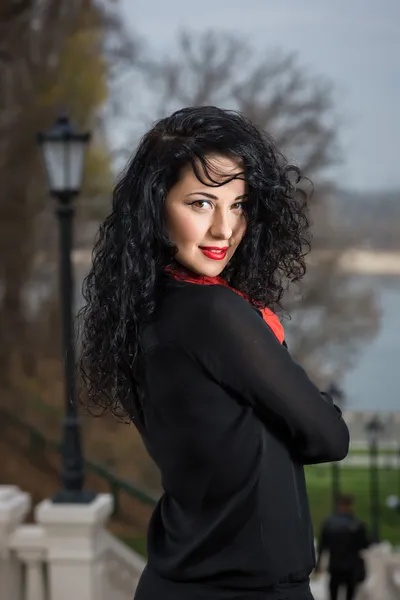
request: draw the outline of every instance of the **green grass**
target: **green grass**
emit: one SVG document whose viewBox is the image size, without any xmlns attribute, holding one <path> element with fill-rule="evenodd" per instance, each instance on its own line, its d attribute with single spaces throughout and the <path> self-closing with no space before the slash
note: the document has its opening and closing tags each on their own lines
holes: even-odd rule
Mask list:
<svg viewBox="0 0 400 600">
<path fill-rule="evenodd" d="M 378 454 L 382 456 L 388 456 L 386 455 L 394 456 L 398 456 L 399 454 L 399 450 L 394 448 L 380 448 Z M 351 448 L 349 455 L 352 456 L 352 455 L 356 455 L 369 456 L 370 452 L 368 448 Z"/>
<path fill-rule="evenodd" d="M 400 544 L 400 512 L 386 507 L 386 498 L 390 495 L 400 495 L 400 473 L 398 469 L 383 468 L 379 469 L 380 525 L 381 538 L 387 540 L 396 545 Z M 332 508 L 331 466 L 306 467 L 307 485 L 312 517 L 316 534 L 318 534 L 321 523 L 327 515 L 331 513 Z M 370 501 L 369 470 L 365 468 L 340 467 L 341 492 L 354 494 L 356 501 L 355 510 L 358 517 L 364 521 L 370 528 Z"/>
<path fill-rule="evenodd" d="M 146 558 L 147 555 L 147 548 L 146 535 L 136 537 L 124 536 L 122 535 L 118 538 L 139 554 Z"/>
</svg>

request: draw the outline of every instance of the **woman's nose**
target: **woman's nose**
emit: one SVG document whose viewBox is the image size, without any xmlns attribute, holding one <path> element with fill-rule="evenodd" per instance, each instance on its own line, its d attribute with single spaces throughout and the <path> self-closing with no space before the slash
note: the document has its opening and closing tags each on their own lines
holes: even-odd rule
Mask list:
<svg viewBox="0 0 400 600">
<path fill-rule="evenodd" d="M 229 240 L 231 238 L 233 231 L 230 215 L 224 212 L 220 211 L 215 211 L 212 224 L 210 230 L 212 236 L 219 239 Z"/>
</svg>

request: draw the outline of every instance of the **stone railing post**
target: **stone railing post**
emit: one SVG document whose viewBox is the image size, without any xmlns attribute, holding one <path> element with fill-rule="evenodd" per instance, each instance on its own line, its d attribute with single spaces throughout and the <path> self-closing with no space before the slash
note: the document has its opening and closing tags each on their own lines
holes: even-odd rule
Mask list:
<svg viewBox="0 0 400 600">
<path fill-rule="evenodd" d="M 35 516 L 37 523 L 41 525 L 45 532 L 47 542 L 48 580 L 50 600 L 102 600 L 103 575 L 102 560 L 103 547 L 102 538 L 105 523 L 112 511 L 112 496 L 107 494 L 101 494 L 96 497 L 91 504 L 55 504 L 48 500 L 43 501 L 36 507 Z"/>
<path fill-rule="evenodd" d="M 367 567 L 367 579 L 360 588 L 357 600 L 393 600 L 388 588 L 388 580 L 387 565 L 391 555 L 391 545 L 385 542 L 371 546 L 371 547 L 363 552 Z"/>
<path fill-rule="evenodd" d="M 9 546 L 9 540 L 12 533 L 24 520 L 30 508 L 31 504 L 30 496 L 14 486 L 0 486 L 0 594 L 0 600 L 20 600 L 22 572 L 20 563 L 10 547 Z"/>
<path fill-rule="evenodd" d="M 393 598 L 398 600 L 400 597 L 400 554 L 394 552 L 388 560 L 387 569 L 388 582 L 388 586 Z"/>
<path fill-rule="evenodd" d="M 10 546 L 15 552 L 19 560 L 24 566 L 24 594 L 22 600 L 46 600 L 45 564 L 47 556 L 47 552 L 45 534 L 43 528 L 37 525 L 30 524 L 21 526 L 10 536 Z"/>
</svg>

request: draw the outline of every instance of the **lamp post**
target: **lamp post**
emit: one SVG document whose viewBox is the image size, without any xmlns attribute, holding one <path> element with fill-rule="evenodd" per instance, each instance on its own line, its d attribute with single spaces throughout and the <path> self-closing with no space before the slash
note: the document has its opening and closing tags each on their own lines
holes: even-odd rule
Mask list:
<svg viewBox="0 0 400 600">
<path fill-rule="evenodd" d="M 371 534 L 373 542 L 377 544 L 380 540 L 379 521 L 379 488 L 378 465 L 378 441 L 379 435 L 383 429 L 383 425 L 376 414 L 375 414 L 365 426 L 368 441 L 370 456 L 370 499 L 371 521 Z"/>
<path fill-rule="evenodd" d="M 400 513 L 400 443 L 398 443 L 397 454 L 397 462 L 398 482 L 398 496 L 397 509 Z"/>
<path fill-rule="evenodd" d="M 341 489 L 340 482 L 340 475 L 339 464 L 336 462 L 332 462 L 331 465 L 332 496 L 332 512 L 335 512 L 337 507 L 337 501 L 339 497 Z M 335 382 L 331 382 L 326 392 L 332 399 L 335 404 L 340 408 L 344 405 L 344 394 L 342 390 Z"/>
<path fill-rule="evenodd" d="M 72 237 L 72 228 L 74 212 L 73 198 L 79 194 L 82 183 L 85 151 L 90 138 L 90 133 L 78 133 L 71 125 L 67 116 L 62 114 L 48 131 L 37 134 L 37 140 L 41 148 L 51 196 L 57 199 L 56 212 L 59 224 L 59 251 L 60 269 L 59 273 L 62 326 L 62 345 L 64 369 L 65 414 L 62 425 L 62 471 L 61 475 L 62 489 L 53 496 L 53 503 L 90 503 L 96 494 L 83 489 L 84 481 L 84 468 L 79 419 L 77 414 L 73 315 L 73 279 L 71 263 Z"/>
</svg>

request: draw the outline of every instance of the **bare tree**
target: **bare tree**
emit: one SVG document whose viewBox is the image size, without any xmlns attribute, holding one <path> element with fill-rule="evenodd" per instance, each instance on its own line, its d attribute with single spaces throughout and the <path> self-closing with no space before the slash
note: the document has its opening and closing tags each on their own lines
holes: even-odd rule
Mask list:
<svg viewBox="0 0 400 600">
<path fill-rule="evenodd" d="M 299 63 L 295 55 L 276 51 L 270 52 L 259 58 L 248 44 L 239 37 L 210 31 L 199 35 L 180 33 L 177 56 L 166 56 L 156 59 L 151 56 L 141 62 L 148 87 L 154 102 L 151 106 L 152 116 L 160 117 L 181 106 L 214 104 L 240 110 L 260 127 L 273 133 L 278 144 L 290 158 L 294 157 L 308 175 L 332 165 L 338 158 L 338 150 L 336 140 L 336 122 L 331 85 L 320 77 L 312 77 Z"/>
<path fill-rule="evenodd" d="M 79 94 L 84 81 L 78 80 L 79 73 L 65 81 L 65 63 L 75 59 L 67 43 L 71 36 L 84 32 L 87 37 L 79 38 L 73 49 L 87 50 L 85 78 L 97 77 L 88 84 L 93 87 L 103 75 L 100 66 L 94 77 L 88 69 L 88 62 L 93 66 L 97 57 L 92 55 L 103 53 L 103 33 L 108 25 L 108 15 L 91 0 L 2 0 L 0 12 L 0 178 L 3 184 L 0 202 L 0 376 L 4 382 L 9 382 L 13 363 L 22 361 L 24 367 L 32 369 L 37 357 L 37 349 L 29 335 L 29 325 L 27 317 L 27 294 L 38 259 L 38 251 L 46 251 L 50 262 L 56 259 L 54 226 L 49 227 L 49 206 L 43 178 L 43 171 L 35 141 L 35 132 L 48 126 L 61 106 L 70 106 L 72 114 L 80 127 L 94 125 L 98 106 L 93 100 L 93 92 Z M 47 223 L 45 235 L 37 235 L 44 230 L 43 223 Z"/>
<path fill-rule="evenodd" d="M 341 266 L 345 255 L 344 250 L 326 251 L 320 249 L 311 253 L 308 273 L 304 281 L 290 290 L 286 298 L 285 307 L 292 316 L 290 321 L 284 322 L 291 354 L 301 363 L 305 365 L 311 376 L 324 388 L 332 380 L 339 380 L 344 373 L 355 364 L 360 348 L 375 334 L 379 321 L 379 317 L 375 295 L 369 287 L 361 286 L 351 274 L 344 272 Z"/>
<path fill-rule="evenodd" d="M 85 5 L 89 4 L 91 0 L 72 0 L 68 2 L 61 0 L 3 0 L 0 10 L 0 87 L 2 91 L 0 98 L 0 131 L 8 131 L 17 123 L 23 112 L 25 107 L 29 105 L 46 79 L 52 76 L 57 70 L 60 53 L 66 38 Z"/>
<path fill-rule="evenodd" d="M 307 72 L 294 55 L 275 51 L 257 55 L 251 47 L 239 37 L 218 32 L 200 34 L 181 33 L 176 54 L 159 57 L 150 54 L 140 64 L 148 95 L 147 103 L 152 116 L 162 117 L 180 107 L 212 104 L 240 110 L 256 124 L 272 134 L 291 162 L 300 166 L 304 174 L 314 180 L 315 192 L 311 206 L 315 232 L 315 251 L 311 255 L 308 275 L 301 285 L 287 294 L 284 307 L 290 311 L 292 318 L 286 325 L 291 352 L 309 369 L 320 384 L 325 385 L 330 376 L 340 376 L 354 361 L 362 344 L 376 332 L 378 318 L 372 293 L 355 286 L 353 280 L 339 268 L 343 249 L 324 254 L 320 249 L 333 247 L 332 239 L 336 234 L 331 226 L 329 204 L 334 196 L 335 187 L 329 180 L 329 170 L 340 158 L 338 138 L 338 119 L 335 112 L 333 91 L 330 83 Z"/>
</svg>

